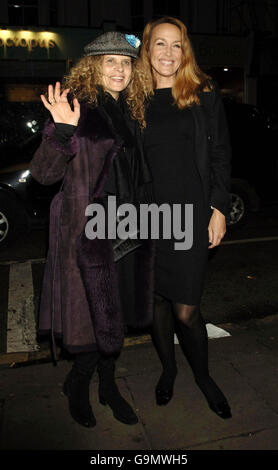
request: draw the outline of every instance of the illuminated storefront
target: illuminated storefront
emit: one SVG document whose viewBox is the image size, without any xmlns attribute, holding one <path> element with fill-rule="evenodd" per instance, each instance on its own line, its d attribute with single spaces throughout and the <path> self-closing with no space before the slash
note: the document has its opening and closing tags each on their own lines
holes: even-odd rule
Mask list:
<svg viewBox="0 0 278 470">
<path fill-rule="evenodd" d="M 34 101 L 39 100 L 39 95 L 45 88 L 48 83 L 54 80 L 60 80 L 64 74 L 68 71 L 71 65 L 78 57 L 82 56 L 84 46 L 102 32 L 101 30 L 80 28 L 51 28 L 51 30 L 43 30 L 40 28 L 33 27 L 29 29 L 10 28 L 4 29 L 0 29 L 0 98 L 9 101 Z"/>
</svg>

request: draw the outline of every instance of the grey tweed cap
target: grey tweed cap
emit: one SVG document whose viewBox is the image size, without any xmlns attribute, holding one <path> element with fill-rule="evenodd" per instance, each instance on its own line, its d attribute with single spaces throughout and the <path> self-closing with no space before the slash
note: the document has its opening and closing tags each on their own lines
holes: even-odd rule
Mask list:
<svg viewBox="0 0 278 470">
<path fill-rule="evenodd" d="M 107 54 L 124 55 L 136 58 L 138 57 L 139 47 L 141 43 L 139 39 L 133 35 L 126 34 L 116 31 L 109 31 L 99 36 L 90 43 L 84 47 L 85 54 L 88 56 L 93 55 L 105 55 Z"/>
</svg>

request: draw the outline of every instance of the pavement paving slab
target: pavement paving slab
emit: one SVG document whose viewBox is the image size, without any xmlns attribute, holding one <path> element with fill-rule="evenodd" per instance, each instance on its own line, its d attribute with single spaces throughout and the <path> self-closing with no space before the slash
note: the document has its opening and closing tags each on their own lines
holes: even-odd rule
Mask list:
<svg viewBox="0 0 278 470">
<path fill-rule="evenodd" d="M 185 449 L 191 446 L 230 437 L 252 432 L 271 426 L 278 426 L 278 416 L 253 389 L 245 378 L 240 375 L 230 364 L 214 363 L 212 376 L 225 393 L 232 408 L 233 418 L 229 420 L 222 420 L 210 410 L 205 399 L 193 380 L 192 375 L 188 367 L 182 367 L 179 362 L 179 373 L 175 385 L 175 398 L 165 407 L 156 407 L 153 391 L 157 380 L 157 374 L 147 375 L 143 381 L 141 376 L 128 378 L 129 386 L 134 392 L 134 398 L 142 421 L 151 444 L 151 449 Z"/>
<path fill-rule="evenodd" d="M 187 450 L 216 451 L 224 451 L 222 450 L 231 451 L 247 451 L 245 450 L 254 451 L 272 451 L 277 448 L 278 436 L 278 426 L 273 428 L 264 430 L 259 430 L 253 433 L 250 433 L 240 436 L 231 437 L 211 442 L 201 444 L 196 446 L 188 447 Z M 254 455 L 254 462 L 256 458 Z"/>
<path fill-rule="evenodd" d="M 277 396 L 278 374 L 278 361 L 276 339 L 278 335 L 278 316 L 271 319 L 227 325 L 225 327 L 231 336 L 209 341 L 210 365 L 211 375 L 222 389 L 231 405 L 233 418 L 224 421 L 210 410 L 204 397 L 196 385 L 191 370 L 178 345 L 175 346 L 178 374 L 175 385 L 174 397 L 166 407 L 156 406 L 154 389 L 161 372 L 160 362 L 151 342 L 125 347 L 117 363 L 116 380 L 120 391 L 137 412 L 139 424 L 128 426 L 115 420 L 110 408 L 98 403 L 98 375 L 94 375 L 90 390 L 91 403 L 97 420 L 97 427 L 90 429 L 84 428 L 75 423 L 69 414 L 67 398 L 62 394 L 62 383 L 72 364 L 70 360 L 60 360 L 55 368 L 52 363 L 24 364 L 1 364 L 0 369 L 0 423 L 1 427 L 0 446 L 2 450 L 129 450 L 223 450 L 278 450 L 278 403 Z"/>
<path fill-rule="evenodd" d="M 136 450 L 148 448 L 145 438 L 141 423 L 133 426 L 128 426 L 115 420 L 112 413 L 111 409 L 98 403 L 98 381 L 95 376 L 90 391 L 90 398 L 97 422 L 97 427 L 90 429 L 84 428 L 75 423 L 68 412 L 68 402 L 62 391 L 62 381 L 71 366 L 64 361 L 55 368 L 50 364 L 20 368 L 8 371 L 3 375 L 9 383 L 10 372 L 13 376 L 9 387 L 5 387 L 4 410 L 2 425 L 1 448 L 8 450 L 16 449 L 23 450 L 63 450 L 132 449 Z M 132 397 L 124 379 L 117 379 L 117 384 L 122 395 L 134 406 Z M 3 387 L 0 391 L 3 397 Z"/>
</svg>

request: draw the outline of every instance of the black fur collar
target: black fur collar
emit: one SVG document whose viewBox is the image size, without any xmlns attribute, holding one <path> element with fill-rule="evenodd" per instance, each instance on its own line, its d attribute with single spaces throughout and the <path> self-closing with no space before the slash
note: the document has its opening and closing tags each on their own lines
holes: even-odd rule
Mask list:
<svg viewBox="0 0 278 470">
<path fill-rule="evenodd" d="M 126 147 L 134 147 L 134 138 L 127 124 L 127 120 L 130 119 L 124 99 L 120 94 L 119 101 L 115 101 L 112 96 L 108 93 L 103 92 L 102 88 L 99 86 L 98 106 L 92 106 L 85 102 L 81 102 L 81 114 L 77 132 L 78 137 L 86 137 L 95 140 L 99 139 L 104 140 L 113 138 L 117 141 L 121 139 Z"/>
</svg>

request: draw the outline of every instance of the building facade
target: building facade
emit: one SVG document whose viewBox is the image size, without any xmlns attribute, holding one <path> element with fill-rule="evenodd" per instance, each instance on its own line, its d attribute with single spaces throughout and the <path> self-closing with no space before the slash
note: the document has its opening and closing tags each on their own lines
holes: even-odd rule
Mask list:
<svg viewBox="0 0 278 470">
<path fill-rule="evenodd" d="M 38 99 L 39 94 L 49 81 L 60 79 L 74 61 L 83 54 L 83 46 L 103 31 L 116 29 L 128 32 L 134 32 L 140 36 L 147 21 L 154 17 L 169 15 L 178 17 L 187 25 L 198 62 L 203 69 L 218 81 L 222 92 L 230 95 L 237 100 L 254 104 L 271 101 L 262 90 L 267 88 L 267 83 L 277 86 L 278 55 L 276 46 L 277 36 L 278 12 L 276 0 L 263 1 L 213 0 L 207 1 L 195 0 L 6 0 L 1 0 L 0 17 L 0 90 L 1 96 L 9 100 L 24 99 Z"/>
</svg>

